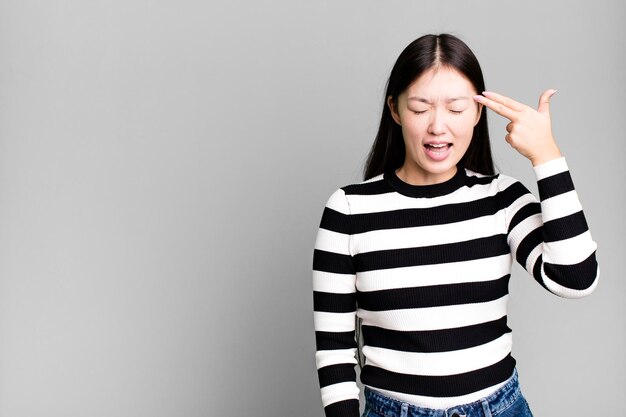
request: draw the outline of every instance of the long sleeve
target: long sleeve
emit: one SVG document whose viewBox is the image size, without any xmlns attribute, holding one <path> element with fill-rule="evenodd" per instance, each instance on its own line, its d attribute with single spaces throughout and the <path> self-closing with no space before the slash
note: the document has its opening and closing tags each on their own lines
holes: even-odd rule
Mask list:
<svg viewBox="0 0 626 417">
<path fill-rule="evenodd" d="M 355 370 L 357 345 L 355 339 L 356 293 L 355 283 L 356 277 L 350 247 L 350 213 L 344 190 L 338 190 L 330 198 L 324 210 L 315 245 L 313 261 L 314 320 L 316 339 L 316 364 L 321 390 L 322 403 L 327 417 L 359 417 L 359 390 L 356 383 L 356 374 Z"/>
<path fill-rule="evenodd" d="M 537 179 L 540 202 L 519 182 L 511 182 L 504 192 L 510 202 L 506 209 L 506 215 L 508 232 L 507 236 L 513 257 L 521 265 L 545 288 L 556 295 L 567 298 L 578 298 L 590 294 L 595 288 L 598 282 L 599 270 L 595 255 L 597 246 L 591 236 L 564 157 L 533 167 Z"/>
</svg>

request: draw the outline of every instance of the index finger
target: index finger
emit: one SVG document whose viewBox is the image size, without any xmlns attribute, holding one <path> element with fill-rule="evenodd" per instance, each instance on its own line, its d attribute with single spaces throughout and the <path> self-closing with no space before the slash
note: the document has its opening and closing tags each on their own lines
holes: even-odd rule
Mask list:
<svg viewBox="0 0 626 417">
<path fill-rule="evenodd" d="M 518 111 L 511 108 L 505 105 L 504 103 L 493 100 L 485 96 L 481 95 L 477 95 L 473 97 L 477 102 L 482 104 L 495 112 L 500 115 L 512 121 L 517 115 Z"/>
<path fill-rule="evenodd" d="M 502 104 L 507 107 L 516 111 L 520 111 L 524 110 L 527 106 L 512 99 L 503 95 L 494 92 L 488 91 L 484 91 L 482 94 L 492 100 Z"/>
</svg>

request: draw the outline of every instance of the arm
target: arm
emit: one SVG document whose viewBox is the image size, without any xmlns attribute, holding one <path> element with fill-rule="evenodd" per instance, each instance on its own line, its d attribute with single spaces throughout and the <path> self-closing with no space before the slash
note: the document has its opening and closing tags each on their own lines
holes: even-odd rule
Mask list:
<svg viewBox="0 0 626 417">
<path fill-rule="evenodd" d="M 321 390 L 322 403 L 327 417 L 359 417 L 359 390 L 357 386 L 355 369 L 357 344 L 355 340 L 356 290 L 355 284 L 356 278 L 350 247 L 350 228 L 349 209 L 345 194 L 342 190 L 338 190 L 330 198 L 324 210 L 315 245 L 313 261 L 314 321 L 317 348 L 315 358 Z"/>
<path fill-rule="evenodd" d="M 540 198 L 540 204 L 527 189 L 517 182 L 510 185 L 511 191 L 507 193 L 514 201 L 506 208 L 507 228 L 507 239 L 513 256 L 544 288 L 557 295 L 568 298 L 579 298 L 589 294 L 596 288 L 599 271 L 595 255 L 597 246 L 591 236 L 564 157 L 534 166 Z"/>
<path fill-rule="evenodd" d="M 477 102 L 511 121 L 506 127 L 505 140 L 522 155 L 530 160 L 537 178 L 541 204 L 537 203 L 533 196 L 519 183 L 513 184 L 507 191 L 507 212 L 508 242 L 514 257 L 542 285 L 550 291 L 563 297 L 576 298 L 584 296 L 592 292 L 597 284 L 598 268 L 595 256 L 596 244 L 592 239 L 566 164 L 552 134 L 549 102 L 556 90 L 549 89 L 541 95 L 537 110 L 497 93 L 485 92 L 474 97 Z"/>
</svg>

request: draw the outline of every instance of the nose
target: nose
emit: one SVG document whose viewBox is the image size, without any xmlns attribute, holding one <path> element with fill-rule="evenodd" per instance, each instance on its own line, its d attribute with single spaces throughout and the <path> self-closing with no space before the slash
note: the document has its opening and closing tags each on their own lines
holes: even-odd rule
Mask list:
<svg viewBox="0 0 626 417">
<path fill-rule="evenodd" d="M 445 133 L 445 117 L 442 111 L 438 109 L 430 113 L 432 114 L 430 122 L 428 129 L 428 132 L 433 135 L 440 135 Z"/>
</svg>

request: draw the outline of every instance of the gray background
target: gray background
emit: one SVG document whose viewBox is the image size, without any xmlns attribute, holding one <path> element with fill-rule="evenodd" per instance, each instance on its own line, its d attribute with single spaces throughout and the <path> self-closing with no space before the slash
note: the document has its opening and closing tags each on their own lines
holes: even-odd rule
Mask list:
<svg viewBox="0 0 626 417">
<path fill-rule="evenodd" d="M 547 293 L 517 268 L 512 283 L 510 318 L 523 388 L 537 416 L 582 416 L 621 412 L 625 385 L 624 182 L 626 86 L 625 7 L 623 1 L 371 1 L 161 1 L 157 0 L 71 1 L 0 1 L 0 417 L 77 416 L 322 416 L 315 369 L 310 269 L 314 239 L 324 203 L 337 187 L 357 181 L 377 127 L 386 78 L 397 55 L 412 39 L 429 32 L 453 32 L 468 42 L 481 61 L 489 88 L 535 106 L 543 89 L 558 88 L 552 104 L 555 135 L 570 164 L 598 249 L 603 274 L 597 292 L 582 301 L 562 300 Z M 497 166 L 533 188 L 531 165 L 503 142 L 505 120 L 490 114 Z"/>
</svg>

